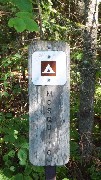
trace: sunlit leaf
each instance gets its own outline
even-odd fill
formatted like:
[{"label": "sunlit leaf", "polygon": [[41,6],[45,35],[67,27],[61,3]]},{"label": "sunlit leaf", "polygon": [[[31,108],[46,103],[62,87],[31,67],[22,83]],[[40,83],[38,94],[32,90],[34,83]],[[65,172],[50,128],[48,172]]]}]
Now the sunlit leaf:
[{"label": "sunlit leaf", "polygon": [[9,95],[9,93],[5,91],[3,93],[2,91],[2,96],[8,97]]},{"label": "sunlit leaf", "polygon": [[23,18],[28,17],[29,18],[33,18],[33,14],[28,12],[17,12],[15,15],[18,17]]},{"label": "sunlit leaf", "polygon": [[30,0],[12,0],[12,1],[14,4],[15,5],[20,9],[18,10],[25,11],[31,12],[33,8],[32,4]]},{"label": "sunlit leaf", "polygon": [[25,18],[23,19],[25,24],[26,24],[26,29],[33,32],[34,31],[39,31],[39,28],[36,22],[33,20],[29,18]]},{"label": "sunlit leaf", "polygon": [[15,28],[17,32],[22,32],[26,29],[26,25],[23,20],[23,19],[16,17],[15,18],[11,18],[8,23],[9,27],[14,27]]},{"label": "sunlit leaf", "polygon": [[25,142],[21,144],[21,147],[27,149],[29,149],[29,144],[26,142]]},{"label": "sunlit leaf", "polygon": [[19,173],[15,176],[15,180],[23,180],[23,174]]},{"label": "sunlit leaf", "polygon": [[15,152],[16,151],[12,150],[8,153],[8,156],[13,157],[15,156]]},{"label": "sunlit leaf", "polygon": [[20,149],[18,152],[18,156],[19,160],[24,162],[25,160],[26,162],[27,157],[27,153],[25,149]]},{"label": "sunlit leaf", "polygon": [[13,166],[11,166],[10,169],[10,171],[14,172],[15,171],[15,167]]},{"label": "sunlit leaf", "polygon": [[24,165],[26,165],[26,161],[24,160],[20,161],[19,160],[19,164],[23,166]]}]

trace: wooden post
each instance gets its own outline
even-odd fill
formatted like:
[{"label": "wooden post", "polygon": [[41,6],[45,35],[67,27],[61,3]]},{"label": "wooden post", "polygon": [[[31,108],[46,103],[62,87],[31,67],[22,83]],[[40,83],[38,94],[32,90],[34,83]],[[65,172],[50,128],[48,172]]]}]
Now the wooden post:
[{"label": "wooden post", "polygon": [[46,169],[46,177],[50,166],[64,165],[68,162],[69,158],[70,151],[69,145],[70,147],[69,141],[70,137],[69,136],[70,127],[69,123],[70,113],[70,99],[69,101],[70,95],[70,60],[69,53],[70,49],[66,42],[56,42],[38,41],[34,41],[29,48],[29,155],[30,161],[33,165],[40,166],[48,166]]}]

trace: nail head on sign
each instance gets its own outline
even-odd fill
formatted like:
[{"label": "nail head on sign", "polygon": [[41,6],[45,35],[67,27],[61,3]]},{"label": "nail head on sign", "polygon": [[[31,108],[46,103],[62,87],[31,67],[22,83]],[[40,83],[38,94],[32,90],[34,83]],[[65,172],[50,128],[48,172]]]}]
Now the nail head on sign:
[{"label": "nail head on sign", "polygon": [[48,55],[48,59],[49,58],[52,56]]},{"label": "nail head on sign", "polygon": [[46,80],[49,82],[50,82],[50,79]]},{"label": "nail head on sign", "polygon": [[50,44],[47,46],[49,50],[50,48],[51,50],[51,45]]}]

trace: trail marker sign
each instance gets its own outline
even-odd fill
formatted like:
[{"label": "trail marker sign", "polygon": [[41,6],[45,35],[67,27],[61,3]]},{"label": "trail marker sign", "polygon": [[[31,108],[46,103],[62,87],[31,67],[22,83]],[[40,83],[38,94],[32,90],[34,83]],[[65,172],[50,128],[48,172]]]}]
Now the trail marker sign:
[{"label": "trail marker sign", "polygon": [[67,43],[61,42],[34,41],[31,45],[29,49],[29,156],[30,160],[33,165],[42,166],[50,166],[63,165],[67,163],[69,159],[70,148],[68,147],[70,146],[69,142],[70,138],[69,134],[70,128],[69,122],[70,116],[69,112],[70,110],[70,65],[70,49]]},{"label": "trail marker sign", "polygon": [[41,61],[41,76],[56,76],[56,61]]},{"label": "trail marker sign", "polygon": [[66,56],[65,52],[61,51],[37,51],[32,54],[32,81],[34,85],[64,85],[66,82]]}]

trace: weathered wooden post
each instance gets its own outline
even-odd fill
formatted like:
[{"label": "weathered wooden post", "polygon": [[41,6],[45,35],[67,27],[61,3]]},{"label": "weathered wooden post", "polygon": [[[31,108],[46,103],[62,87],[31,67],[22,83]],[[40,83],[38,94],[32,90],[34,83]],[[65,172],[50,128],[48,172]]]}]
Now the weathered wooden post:
[{"label": "weathered wooden post", "polygon": [[[69,159],[70,150],[69,146],[69,139],[70,139],[69,135],[70,127],[69,123],[70,115],[70,99],[69,101],[70,95],[70,49],[66,42],[52,42],[42,41],[34,41],[29,48],[29,127],[29,154],[30,162],[34,165],[39,166],[43,166],[47,167],[46,170],[46,176],[50,166],[51,168],[57,166],[63,165],[67,163]],[[50,179],[47,176],[46,179]]]}]

